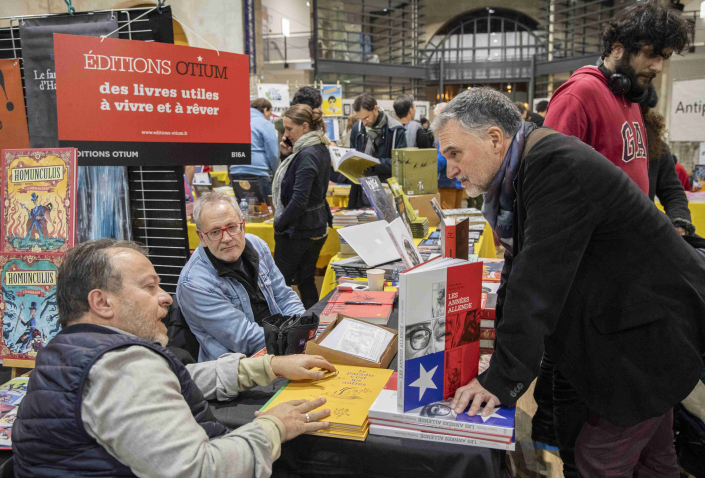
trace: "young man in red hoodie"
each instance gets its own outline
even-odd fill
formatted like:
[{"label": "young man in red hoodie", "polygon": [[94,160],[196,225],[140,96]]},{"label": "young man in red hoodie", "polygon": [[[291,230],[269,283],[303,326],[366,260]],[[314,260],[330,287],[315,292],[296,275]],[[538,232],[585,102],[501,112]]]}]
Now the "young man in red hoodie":
[{"label": "young man in red hoodie", "polygon": [[[679,13],[656,0],[648,0],[621,10],[608,24],[603,34],[603,52],[596,66],[586,66],[576,71],[567,82],[555,91],[549,103],[544,125],[564,134],[574,136],[592,147],[621,169],[648,195],[649,190],[647,137],[639,103],[645,100],[653,89],[652,80],[662,70],[663,64],[674,52],[679,53],[689,45],[693,29],[692,23],[681,17]],[[574,454],[575,441],[588,414],[587,410],[554,367],[550,358],[544,355],[541,373],[536,384],[535,394],[538,410],[533,420],[532,439],[558,445],[566,477],[577,476]]]}]

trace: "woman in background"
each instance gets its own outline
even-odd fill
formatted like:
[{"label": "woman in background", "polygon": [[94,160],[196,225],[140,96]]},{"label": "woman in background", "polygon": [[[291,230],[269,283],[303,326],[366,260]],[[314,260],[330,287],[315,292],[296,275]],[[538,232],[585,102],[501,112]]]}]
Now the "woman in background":
[{"label": "woman in background", "polygon": [[[649,196],[652,201],[657,196],[671,222],[681,235],[691,235],[695,233],[695,228],[692,223],[691,216],[688,206],[688,201],[682,184],[677,175],[674,161],[669,148],[663,139],[663,134],[665,130],[665,120],[657,111],[642,104],[642,111],[646,129],[649,152],[648,172],[649,176]],[[651,103],[655,106],[653,99]]]},{"label": "woman in background", "polygon": [[321,109],[299,104],[289,108],[283,115],[284,135],[280,147],[281,152],[287,156],[278,168],[273,181],[273,199],[276,205],[274,222],[275,238],[274,260],[289,286],[293,283],[297,284],[303,305],[308,309],[318,301],[318,292],[314,279],[317,260],[328,235],[328,226],[332,227],[332,217],[326,196],[331,169],[331,160],[328,148],[330,142],[326,135]]},{"label": "woman in background", "polygon": [[355,114],[350,114],[347,119],[347,122],[345,132],[341,136],[341,146],[345,148],[350,148],[350,136],[353,126],[357,120]]}]

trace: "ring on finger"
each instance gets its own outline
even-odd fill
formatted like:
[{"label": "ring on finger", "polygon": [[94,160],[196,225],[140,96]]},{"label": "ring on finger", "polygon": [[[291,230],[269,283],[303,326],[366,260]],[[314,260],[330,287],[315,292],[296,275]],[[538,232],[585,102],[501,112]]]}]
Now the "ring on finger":
[{"label": "ring on finger", "polygon": [[306,423],[309,423],[310,421],[310,417],[308,413],[305,414],[306,419]]}]

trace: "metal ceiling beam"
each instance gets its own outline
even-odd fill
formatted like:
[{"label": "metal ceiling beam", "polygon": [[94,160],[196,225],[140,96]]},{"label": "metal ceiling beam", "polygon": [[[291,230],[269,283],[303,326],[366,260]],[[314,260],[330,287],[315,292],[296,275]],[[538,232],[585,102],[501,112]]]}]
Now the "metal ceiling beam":
[{"label": "metal ceiling beam", "polygon": [[594,65],[600,54],[598,52],[581,56],[555,59],[550,62],[537,62],[536,67],[536,75],[547,75],[574,71],[586,65]]},{"label": "metal ceiling beam", "polygon": [[426,79],[426,66],[417,66],[356,62],[329,60],[319,60],[317,63],[317,71],[320,73],[331,73],[378,76],[397,77],[419,79]]}]

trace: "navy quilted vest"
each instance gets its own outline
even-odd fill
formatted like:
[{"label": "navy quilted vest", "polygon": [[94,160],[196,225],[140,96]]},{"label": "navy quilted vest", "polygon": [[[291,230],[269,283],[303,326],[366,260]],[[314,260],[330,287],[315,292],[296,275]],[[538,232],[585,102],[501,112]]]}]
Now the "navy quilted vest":
[{"label": "navy quilted vest", "polygon": [[121,334],[108,328],[90,324],[77,324],[65,328],[38,353],[35,369],[30,376],[27,394],[18,410],[18,417],[13,427],[13,448],[16,477],[109,477],[134,476],[130,469],[114,458],[88,434],[83,425],[81,414],[81,401],[86,380],[91,367],[105,352],[134,345],[140,345],[151,349],[165,358],[180,381],[182,394],[196,420],[212,439],[229,431],[215,419],[206,401],[184,365],[173,355],[160,345],[132,336]]}]

